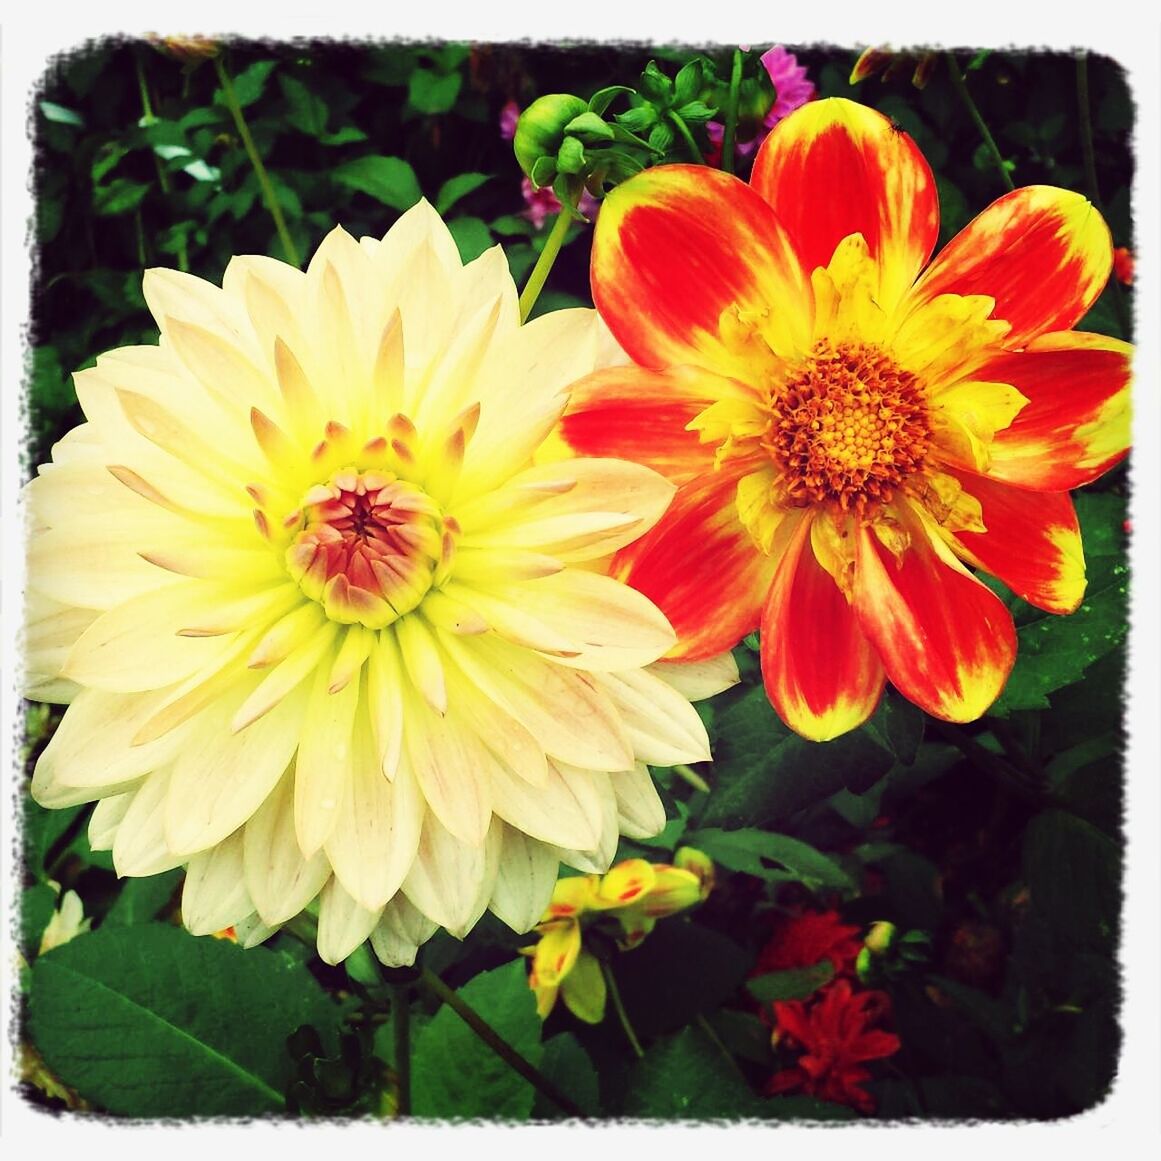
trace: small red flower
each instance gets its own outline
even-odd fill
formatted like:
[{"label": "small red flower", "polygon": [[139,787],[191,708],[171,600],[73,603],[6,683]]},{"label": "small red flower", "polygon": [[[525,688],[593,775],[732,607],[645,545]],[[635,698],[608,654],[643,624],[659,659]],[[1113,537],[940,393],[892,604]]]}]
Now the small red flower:
[{"label": "small red flower", "polygon": [[830,960],[838,977],[853,973],[855,960],[862,945],[858,927],[843,924],[837,910],[822,912],[808,912],[783,918],[760,953],[753,974],[757,975],[812,966],[824,960]]},{"label": "small red flower", "polygon": [[1116,278],[1124,285],[1132,285],[1134,273],[1134,255],[1127,247],[1116,247],[1113,252],[1113,267]]},{"label": "small red flower", "polygon": [[861,1085],[872,1076],[865,1064],[869,1061],[889,1057],[901,1048],[897,1035],[873,1027],[890,1009],[889,997],[882,991],[855,991],[849,981],[841,978],[821,991],[814,1000],[775,1003],[778,1044],[801,1047],[803,1051],[796,1064],[773,1075],[766,1088],[768,1095],[800,1091],[820,1099],[851,1106],[864,1113],[874,1111],[873,1098]]}]

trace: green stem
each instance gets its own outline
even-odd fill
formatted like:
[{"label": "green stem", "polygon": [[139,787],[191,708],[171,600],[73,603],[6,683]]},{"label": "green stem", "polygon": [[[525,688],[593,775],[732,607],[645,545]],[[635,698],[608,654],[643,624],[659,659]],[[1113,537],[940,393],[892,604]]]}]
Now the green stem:
[{"label": "green stem", "polygon": [[1014,190],[1015,186],[1005,164],[1001,153],[988,127],[968,90],[964,76],[952,52],[947,52],[946,56],[952,81],[955,88],[983,139],[996,167],[1009,191]]},{"label": "green stem", "polygon": [[398,1088],[397,1112],[400,1117],[409,1116],[411,1112],[410,1026],[410,985],[405,983],[392,984],[392,1021],[394,1065]]},{"label": "green stem", "polygon": [[519,299],[520,321],[526,321],[539,296],[550,271],[561,249],[571,221],[571,215],[568,208],[562,207],[545,242],[544,246],[521,294]]},{"label": "green stem", "polygon": [[531,1083],[537,1090],[571,1116],[577,1118],[585,1118],[584,1112],[552,1082],[517,1052],[452,989],[437,975],[424,966],[421,970],[420,983],[439,1000],[452,1008],[477,1036],[515,1071]]},{"label": "green stem", "polygon": [[672,123],[684,141],[692,161],[696,164],[705,164],[705,160],[685,121],[677,112],[670,110],[668,115]]},{"label": "green stem", "polygon": [[601,960],[601,968],[606,984],[608,995],[612,1002],[620,1023],[635,1054],[639,1058],[644,1057],[644,1052],[632,1026],[625,1009],[613,975],[611,964],[607,961]]},{"label": "green stem", "polygon": [[734,49],[731,75],[727,99],[725,118],[721,162],[722,172],[735,173],[735,142],[740,83],[742,71],[743,55],[740,49]]},{"label": "green stem", "polygon": [[257,151],[230,79],[220,57],[215,57],[213,61],[229,109],[259,183],[268,210],[274,222],[288,260],[296,267],[301,266],[300,258],[289,232],[275,193],[264,165]]},{"label": "green stem", "polygon": [[[1087,52],[1079,51],[1076,59],[1078,104],[1083,165],[1090,199],[1103,218],[1105,215],[1100,194],[1097,174],[1088,79]],[[1114,307],[1123,336],[1129,336],[1131,329],[1131,320],[1120,284],[1115,275],[1111,280]]]},{"label": "green stem", "polygon": [[684,764],[679,764],[672,767],[673,771],[680,777],[696,789],[704,793],[709,793],[711,788],[699,774],[688,765]]}]

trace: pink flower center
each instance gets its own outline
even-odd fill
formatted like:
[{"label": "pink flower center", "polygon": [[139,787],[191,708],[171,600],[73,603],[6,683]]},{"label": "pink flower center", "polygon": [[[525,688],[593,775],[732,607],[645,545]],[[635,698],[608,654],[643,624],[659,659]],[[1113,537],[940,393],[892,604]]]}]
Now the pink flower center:
[{"label": "pink flower center", "polygon": [[307,596],[323,604],[329,618],[381,629],[417,607],[434,583],[437,571],[450,559],[454,521],[445,521],[435,503],[421,489],[384,471],[358,472],[352,468],[337,472],[329,483],[316,485],[307,492],[301,509],[303,525],[286,551],[287,569]]}]

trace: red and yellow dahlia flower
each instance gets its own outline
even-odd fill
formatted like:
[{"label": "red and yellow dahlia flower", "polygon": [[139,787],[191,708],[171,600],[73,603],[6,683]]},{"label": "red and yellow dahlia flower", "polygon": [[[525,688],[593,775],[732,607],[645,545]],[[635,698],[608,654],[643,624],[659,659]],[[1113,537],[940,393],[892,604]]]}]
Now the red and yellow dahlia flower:
[{"label": "red and yellow dahlia flower", "polygon": [[1129,431],[1130,345],[1074,330],[1108,280],[1113,250],[1105,222],[1082,195],[1044,185],[1017,189],[990,205],[929,263],[940,225],[934,174],[913,141],[879,113],[845,99],[809,103],[775,127],[756,159],[750,184],[704,167],[665,166],[639,174],[609,195],[596,228],[592,268],[594,302],[634,364],[598,371],[576,386],[558,434],[573,453],[634,458],[681,485],[661,522],[618,554],[612,569],[664,609],[680,636],[670,658],[708,658],[761,627],[763,679],[774,707],[792,728],[810,739],[827,740],[858,726],[874,711],[886,679],[929,714],[950,721],[974,720],[997,698],[1015,661],[1016,637],[1009,609],[965,565],[991,572],[1039,609],[1065,614],[1078,608],[1086,585],[1081,540],[1069,490],[1098,478],[1126,453]]}]

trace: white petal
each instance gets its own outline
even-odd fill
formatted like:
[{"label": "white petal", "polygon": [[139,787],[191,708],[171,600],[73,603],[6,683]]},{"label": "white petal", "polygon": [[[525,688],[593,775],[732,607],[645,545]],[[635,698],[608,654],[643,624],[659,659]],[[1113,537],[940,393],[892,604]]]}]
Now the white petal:
[{"label": "white petal", "polygon": [[244,948],[248,949],[263,943],[273,935],[278,928],[264,924],[256,914],[238,921],[233,924],[238,944]]},{"label": "white petal", "polygon": [[92,850],[111,850],[114,844],[117,830],[134,798],[134,792],[120,793],[97,802],[89,821],[88,832],[88,840]]},{"label": "white petal", "polygon": [[361,686],[352,684],[333,694],[328,691],[328,665],[318,669],[305,713],[295,766],[295,824],[299,845],[304,855],[309,857],[322,847],[335,825],[346,784],[351,775],[353,723]]},{"label": "white petal", "polygon": [[320,957],[327,963],[334,965],[345,959],[368,938],[379,921],[380,911],[367,909],[356,902],[343,888],[336,878],[332,878],[323,889],[320,899],[320,909],[318,933],[318,949]]},{"label": "white petal", "polygon": [[[489,883],[488,848],[499,844],[486,842],[479,845],[469,845],[452,836],[432,813],[428,811],[415,861],[402,887],[410,902],[430,919],[461,939],[483,913],[491,892],[480,898]],[[498,864],[497,857],[492,868],[492,884]]]},{"label": "white petal", "polygon": [[666,812],[649,771],[645,763],[638,763],[633,770],[612,775],[611,780],[616,798],[619,828],[622,834],[635,839],[649,838],[659,834],[666,824]]},{"label": "white petal", "polygon": [[410,966],[414,963],[419,947],[436,932],[438,925],[413,906],[401,892],[395,896],[383,909],[379,923],[371,934],[370,941],[375,954],[386,967]]},{"label": "white petal", "polygon": [[563,667],[499,640],[483,637],[459,639],[445,633],[440,642],[470,681],[486,696],[525,727],[549,755],[579,767],[611,771],[629,768],[634,762],[632,747],[614,706],[590,674]]},{"label": "white petal", "polygon": [[117,830],[112,850],[113,863],[118,875],[134,877],[152,875],[181,865],[188,857],[171,852],[165,837],[165,810],[170,780],[170,770],[166,769],[147,776],[136,792]]},{"label": "white petal", "polygon": [[409,768],[403,766],[392,783],[381,772],[365,716],[356,729],[354,763],[336,824],[324,847],[339,882],[354,899],[368,909],[381,909],[398,890],[414,858],[422,825],[423,801]]},{"label": "white petal", "polygon": [[709,741],[703,722],[689,701],[664,681],[642,670],[628,670],[620,673],[601,673],[596,675],[598,683],[607,692],[619,711],[639,761],[658,766],[670,766],[683,763],[708,761],[711,757]]},{"label": "white petal", "polygon": [[527,932],[542,918],[549,904],[558,874],[559,863],[554,853],[546,846],[511,827],[505,827],[499,869],[489,908],[499,918],[517,933]]},{"label": "white petal", "polygon": [[322,888],[330,874],[330,865],[321,849],[308,860],[304,859],[298,845],[294,824],[293,773],[288,773],[246,825],[244,839],[244,876],[247,889],[262,920],[272,926],[285,922],[303,910]]},{"label": "white petal", "polygon": [[601,838],[604,812],[601,795],[604,784],[593,774],[566,766],[567,774],[550,761],[544,785],[533,787],[512,775],[499,765],[492,772],[492,793],[496,813],[513,827],[544,842],[568,848],[587,849],[598,847]]},{"label": "white petal", "polygon": [[224,841],[192,858],[188,865],[182,894],[181,911],[184,925],[193,935],[211,935],[233,925],[254,912],[254,906],[246,890],[243,863],[243,835],[240,829]]},{"label": "white petal", "polygon": [[[555,847],[554,852],[562,862],[586,873],[603,874],[608,870],[616,854],[620,835],[616,799],[611,780],[618,775],[594,774],[600,788],[602,809],[601,837],[598,844],[594,849],[582,850]],[[562,772],[569,773],[567,768],[562,767]]]},{"label": "white petal", "polygon": [[729,650],[716,656],[700,661],[691,662],[675,661],[659,661],[650,666],[648,671],[671,685],[690,701],[703,700],[736,685],[740,679],[735,659]]},{"label": "white petal", "polygon": [[237,734],[230,731],[229,722],[242,696],[237,695],[203,714],[174,763],[167,808],[166,831],[171,850],[190,855],[220,842],[249,820],[282,777],[295,751],[302,726],[303,697],[289,697],[272,711]]}]

